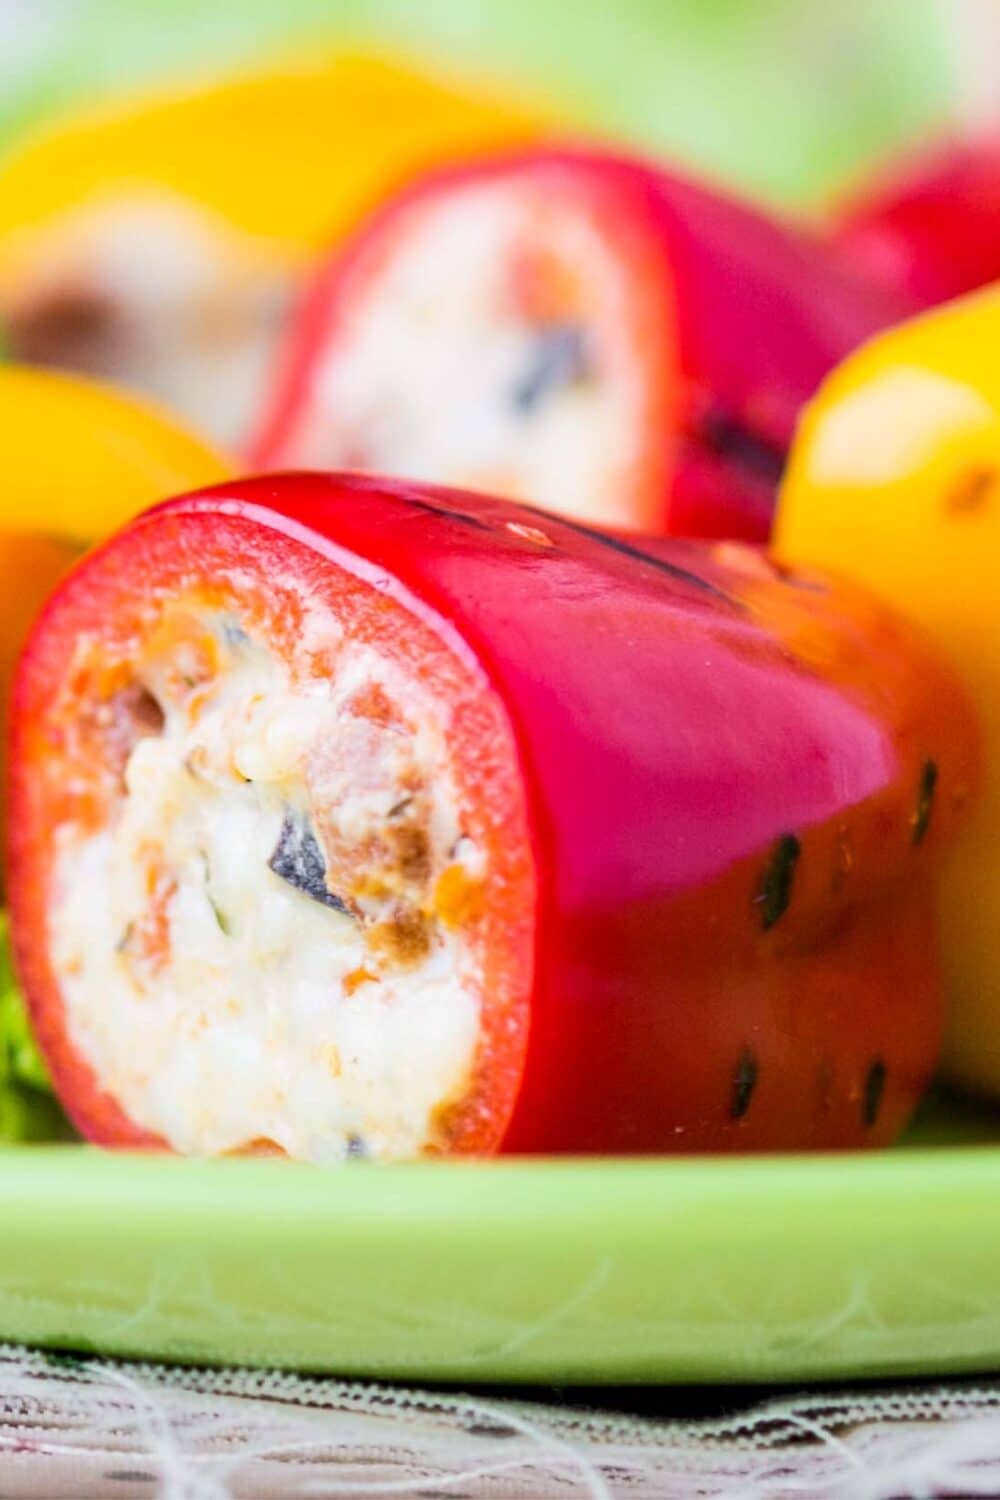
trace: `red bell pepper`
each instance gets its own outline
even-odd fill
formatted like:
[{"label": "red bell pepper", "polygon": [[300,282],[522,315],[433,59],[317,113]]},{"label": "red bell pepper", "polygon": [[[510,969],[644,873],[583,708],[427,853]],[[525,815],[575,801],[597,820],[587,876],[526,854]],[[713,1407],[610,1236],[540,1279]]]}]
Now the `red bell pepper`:
[{"label": "red bell pepper", "polygon": [[165,1144],[182,1151],[274,1150],[315,1159],[366,1153],[715,1150],[876,1145],[897,1135],[928,1080],[938,1051],[941,999],[932,922],[933,878],[975,777],[974,736],[961,690],[906,626],[852,587],[783,571],[745,545],[633,541],[500,500],[376,479],[300,474],[233,482],[150,510],[78,566],[40,618],[19,670],[13,755],[10,886],[18,968],[61,1099],[85,1135],[105,1144]]},{"label": "red bell pepper", "polygon": [[296,321],[268,415],[250,453],[255,468],[352,468],[396,473],[510,495],[606,525],[683,535],[767,537],[778,480],[799,409],[829,370],[854,346],[910,309],[897,294],[865,280],[816,239],[743,203],[643,162],[590,151],[537,149],[424,177],[363,224],[322,270]]},{"label": "red bell pepper", "polygon": [[896,163],[866,186],[842,209],[837,236],[840,246],[855,258],[864,273],[880,278],[924,308],[982,287],[1000,277],[1000,137],[993,135],[948,141]]}]

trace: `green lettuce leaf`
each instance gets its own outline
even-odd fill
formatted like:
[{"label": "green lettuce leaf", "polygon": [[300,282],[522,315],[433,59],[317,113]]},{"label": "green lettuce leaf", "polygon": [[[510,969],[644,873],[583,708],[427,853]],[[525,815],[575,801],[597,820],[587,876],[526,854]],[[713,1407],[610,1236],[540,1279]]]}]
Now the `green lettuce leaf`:
[{"label": "green lettuce leaf", "polygon": [[32,1033],[25,1005],[13,972],[6,918],[0,913],[0,1144],[65,1139],[71,1131],[53,1095],[48,1073]]}]

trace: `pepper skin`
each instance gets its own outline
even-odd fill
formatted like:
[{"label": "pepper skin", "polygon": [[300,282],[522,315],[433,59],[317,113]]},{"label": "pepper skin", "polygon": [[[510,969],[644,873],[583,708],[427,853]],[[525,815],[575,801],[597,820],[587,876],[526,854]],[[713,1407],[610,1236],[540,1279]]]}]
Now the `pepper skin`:
[{"label": "pepper skin", "polygon": [[896,287],[919,306],[928,307],[976,289],[1000,277],[1000,137],[977,137],[946,142],[894,165],[845,205],[839,218],[835,239],[867,272]]},{"label": "pepper skin", "polygon": [[944,1060],[954,1080],[987,1092],[1000,1092],[1000,767],[1000,604],[997,589],[1000,540],[1000,292],[990,289],[949,304],[873,341],[832,376],[805,415],[779,505],[776,540],[781,557],[837,569],[870,587],[921,624],[967,685],[984,723],[987,771],[984,791],[943,886],[943,934],[953,1008]]},{"label": "pepper skin", "polygon": [[285,312],[314,256],[406,174],[453,157],[536,137],[545,126],[541,109],[467,81],[456,83],[372,56],[324,52],[202,83],[174,85],[79,111],[30,135],[5,156],[0,175],[0,313],[10,354],[20,361],[71,369],[114,380],[162,400],[227,446],[242,441]]},{"label": "pepper skin", "polygon": [[429,175],[392,200],[334,254],[300,311],[260,436],[250,449],[253,467],[363,468],[508,494],[603,525],[685,535],[767,538],[777,482],[799,409],[834,363],[865,337],[903,314],[901,299],[856,275],[817,240],[725,195],[639,161],[590,151],[541,149]]},{"label": "pepper skin", "polygon": [[[135,911],[121,944],[143,927],[148,1002],[107,1015],[119,992],[115,961],[95,952],[96,930],[88,919],[67,935],[73,871],[105,857],[103,834],[138,812],[122,785],[140,775],[121,705],[166,680],[180,696],[166,711],[186,732],[235,679],[137,672],[181,606],[189,626],[199,592],[227,622],[222,633],[254,660],[263,641],[310,682],[310,704],[337,672],[340,651],[385,652],[388,682],[407,680],[380,724],[397,723],[420,692],[447,713],[445,739],[465,837],[480,850],[483,887],[472,901],[452,903],[450,922],[475,958],[480,1009],[471,1071],[436,1117],[429,1152],[666,1152],[883,1145],[903,1127],[937,1061],[940,991],[930,906],[940,863],[974,777],[974,735],[962,691],[908,628],[854,587],[777,569],[752,547],[645,541],[600,534],[525,506],[402,482],[306,474],[236,481],[165,505],[135,520],[73,573],[36,627],[18,674],[11,825],[11,909],[20,978],[61,1100],[95,1142],[164,1145],[162,1079],[192,1066],[191,1037],[221,1035],[221,1013],[178,1020],[184,1041],[154,1057],[124,1056],[120,1087],[140,1104],[131,1115],[92,1059],[123,1025],[145,1025],[150,1009],[203,998],[180,990],[171,966],[182,962],[177,909],[193,921],[204,895],[194,862],[189,878],[161,866],[146,885],[157,912]],[[340,825],[326,823],[324,889],[299,882],[301,917],[347,936],[361,886],[351,883],[378,840],[370,828],[356,849]],[[221,936],[206,914],[198,957],[237,970],[237,948],[272,922],[269,892],[285,889],[285,832],[248,912],[226,911]],[[191,774],[247,808],[267,790],[244,748],[239,780],[186,758]],[[91,1033],[78,1030],[67,997],[110,961],[108,987],[98,984]],[[330,995],[317,1015],[378,1007],[378,984],[359,980]],[[267,1114],[248,1133],[245,1149],[285,1149],[282,1117]],[[320,753],[365,782],[375,757],[337,759],[342,749],[327,735]],[[148,704],[139,745],[147,771],[163,746]],[[182,1120],[185,1149],[202,1149],[210,1122]],[[129,897],[143,889],[139,870],[116,866]],[[239,879],[248,879],[253,837],[240,842]],[[233,1068],[224,1074],[211,1108],[224,1111]],[[353,1120],[341,1154],[353,1155],[364,1122]],[[236,1001],[246,1009],[259,961]]]}]

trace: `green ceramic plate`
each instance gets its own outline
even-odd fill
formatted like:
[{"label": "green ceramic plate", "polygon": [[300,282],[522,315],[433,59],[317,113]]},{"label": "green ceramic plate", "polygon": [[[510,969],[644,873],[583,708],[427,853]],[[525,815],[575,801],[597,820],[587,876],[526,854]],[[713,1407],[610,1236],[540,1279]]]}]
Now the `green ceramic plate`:
[{"label": "green ceramic plate", "polygon": [[961,1142],[862,1156],[372,1166],[361,1162],[335,1172],[260,1160],[210,1163],[103,1155],[78,1146],[17,1148],[0,1154],[0,1338],[64,1348],[155,1358],[284,1366],[356,1375],[469,1382],[776,1381],[995,1369],[1000,1359],[1000,1154],[998,1122],[952,1116],[925,1121],[923,1137]]}]

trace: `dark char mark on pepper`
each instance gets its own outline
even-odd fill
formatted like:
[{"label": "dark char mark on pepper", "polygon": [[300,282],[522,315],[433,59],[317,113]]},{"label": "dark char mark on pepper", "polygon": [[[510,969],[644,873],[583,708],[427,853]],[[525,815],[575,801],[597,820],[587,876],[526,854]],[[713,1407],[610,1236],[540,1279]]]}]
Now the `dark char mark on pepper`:
[{"label": "dark char mark on pepper", "polygon": [[550,393],[558,389],[583,381],[590,372],[584,332],[579,326],[568,323],[558,323],[539,330],[533,343],[530,367],[515,385],[511,394],[512,403],[519,414],[527,416],[533,413]]},{"label": "dark char mark on pepper", "polygon": [[917,803],[911,819],[911,839],[914,846],[920,845],[927,832],[930,824],[939,772],[937,764],[929,758],[922,767],[918,789]]},{"label": "dark char mark on pepper", "polygon": [[491,531],[495,529],[490,521],[460,509],[432,502],[406,494],[403,499],[410,507],[432,515],[452,520],[478,530]]},{"label": "dark char mark on pepper", "polygon": [[762,927],[766,931],[771,929],[785,913],[790,903],[795,869],[801,853],[801,844],[796,836],[790,833],[782,836],[773,847],[769,861],[765,869],[758,893],[754,899],[760,910]]},{"label": "dark char mark on pepper", "polygon": [[759,1067],[755,1053],[749,1046],[745,1046],[739,1056],[733,1076],[729,1113],[732,1120],[740,1120],[747,1114],[758,1079]]},{"label": "dark char mark on pepper", "polygon": [[276,846],[268,861],[268,866],[275,874],[308,897],[344,914],[351,915],[348,905],[328,889],[326,882],[326,865],[322,851],[308,820],[290,811],[285,816]]},{"label": "dark char mark on pepper", "polygon": [[[640,546],[622,537],[606,533],[563,515],[556,517],[536,507],[522,504],[520,508],[537,516],[542,521],[550,524],[554,522],[615,552],[639,562],[742,613],[743,606],[737,598],[721,589],[709,580],[690,570],[646,551]],[[478,530],[494,532],[497,528],[490,520],[459,509],[408,495],[402,497],[412,508],[458,522]]]},{"label": "dark char mark on pepper", "polygon": [[886,1080],[886,1067],[882,1059],[876,1059],[871,1065],[866,1075],[863,1098],[863,1118],[865,1126],[871,1128],[876,1122],[882,1102]]},{"label": "dark char mark on pepper", "polygon": [[579,534],[585,536],[618,553],[636,560],[665,574],[673,579],[708,595],[734,608],[743,608],[736,599],[710,581],[691,571],[646,551],[640,546],[619,536],[604,533],[581,522],[562,516],[559,522]]},{"label": "dark char mark on pepper", "polygon": [[717,406],[710,406],[701,417],[696,429],[696,435],[718,457],[742,468],[769,484],[777,485],[782,477],[787,456],[783,448],[750,428],[733,414]]}]

